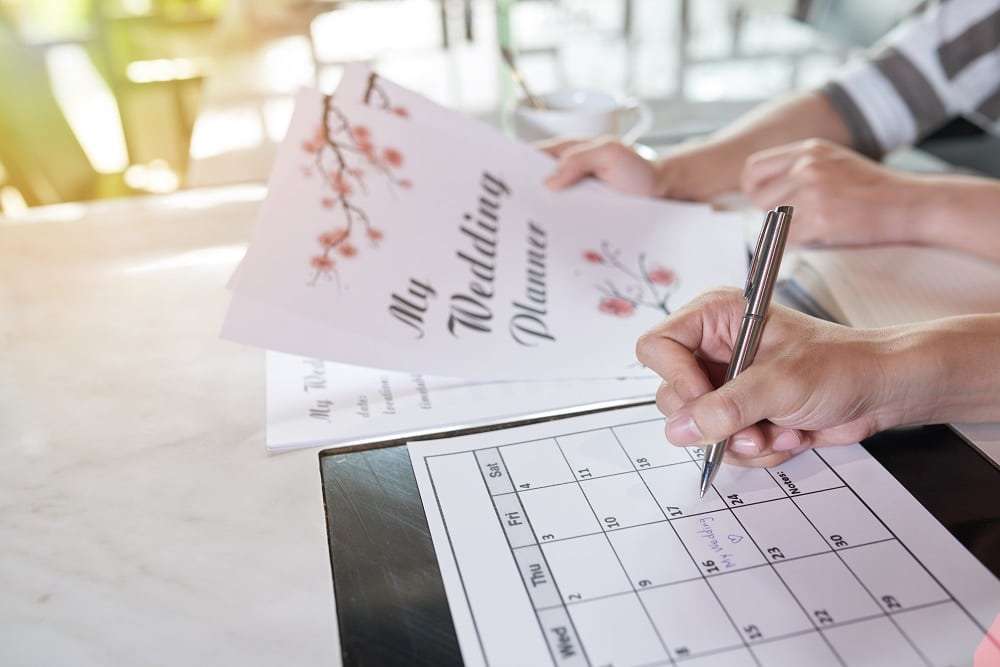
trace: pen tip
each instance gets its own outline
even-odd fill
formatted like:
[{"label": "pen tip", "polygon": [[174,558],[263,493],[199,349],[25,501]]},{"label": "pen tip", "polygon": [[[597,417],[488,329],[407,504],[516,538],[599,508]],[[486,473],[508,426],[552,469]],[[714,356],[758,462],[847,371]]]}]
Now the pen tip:
[{"label": "pen tip", "polygon": [[700,498],[703,499],[708,490],[711,486],[713,480],[714,474],[713,474],[715,466],[710,462],[706,461],[702,473],[700,488]]}]

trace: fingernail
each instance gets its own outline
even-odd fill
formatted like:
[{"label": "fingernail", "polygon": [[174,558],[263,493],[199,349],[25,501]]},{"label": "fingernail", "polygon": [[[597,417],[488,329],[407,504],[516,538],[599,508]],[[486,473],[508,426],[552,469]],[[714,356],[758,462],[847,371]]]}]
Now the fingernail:
[{"label": "fingernail", "polygon": [[667,420],[667,435],[669,440],[676,444],[692,444],[700,441],[702,437],[701,432],[697,425],[689,414],[677,413]]},{"label": "fingernail", "polygon": [[754,456],[758,454],[759,450],[755,442],[749,438],[740,437],[733,439],[728,446],[736,453],[745,456]]},{"label": "fingernail", "polygon": [[801,440],[797,431],[785,431],[779,434],[774,441],[773,448],[774,451],[790,451],[798,448],[801,444]]}]

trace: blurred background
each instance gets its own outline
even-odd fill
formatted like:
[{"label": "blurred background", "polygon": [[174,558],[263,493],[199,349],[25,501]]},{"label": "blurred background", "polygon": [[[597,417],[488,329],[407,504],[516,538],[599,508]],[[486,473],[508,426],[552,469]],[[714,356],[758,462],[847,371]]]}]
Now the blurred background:
[{"label": "blurred background", "polygon": [[294,92],[303,85],[333,91],[345,63],[366,60],[386,76],[442,103],[499,124],[516,91],[497,53],[500,44],[511,46],[528,81],[541,93],[574,86],[637,95],[653,106],[656,120],[645,144],[662,145],[712,130],[759,102],[791,90],[818,85],[855,50],[865,48],[920,3],[914,0],[483,0],[0,0],[0,211],[13,217],[33,206],[234,183],[263,183],[291,114]]}]

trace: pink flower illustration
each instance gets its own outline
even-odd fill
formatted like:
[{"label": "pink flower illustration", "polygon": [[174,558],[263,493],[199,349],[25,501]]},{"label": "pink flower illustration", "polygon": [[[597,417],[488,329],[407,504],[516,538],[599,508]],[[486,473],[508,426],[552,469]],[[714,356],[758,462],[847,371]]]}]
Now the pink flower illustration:
[{"label": "pink flower illustration", "polygon": [[658,267],[651,270],[648,274],[648,279],[653,283],[659,285],[670,285],[675,281],[677,277],[675,272],[669,269]]},{"label": "pink flower illustration", "polygon": [[406,108],[401,106],[397,106],[392,109],[392,113],[402,118],[409,118],[409,113]]},{"label": "pink flower illustration", "polygon": [[635,310],[634,304],[630,301],[620,297],[604,297],[599,304],[599,310],[604,313],[620,317],[627,317],[632,315]]},{"label": "pink flower illustration", "polygon": [[354,126],[351,131],[351,134],[358,143],[370,143],[371,133],[369,129],[365,126]]},{"label": "pink flower illustration", "polygon": [[604,263],[604,259],[602,255],[598,252],[593,250],[588,250],[583,253],[584,259],[588,262],[598,264]]},{"label": "pink flower illustration", "polygon": [[347,230],[343,228],[326,232],[325,232],[318,237],[319,244],[327,249],[332,248],[347,238],[348,234]]},{"label": "pink flower illustration", "polygon": [[370,240],[374,243],[381,241],[384,237],[383,231],[375,228],[369,228],[367,231],[367,235]]},{"label": "pink flower illustration", "polygon": [[324,255],[319,255],[311,257],[310,265],[318,271],[316,272],[326,273],[332,270],[334,266],[334,260]]},{"label": "pink flower illustration", "polygon": [[346,258],[350,258],[356,256],[358,251],[356,247],[350,243],[344,242],[338,247],[338,251],[342,256]]},{"label": "pink flower illustration", "polygon": [[403,160],[402,154],[395,148],[388,147],[383,150],[382,156],[386,163],[393,167],[400,167]]}]

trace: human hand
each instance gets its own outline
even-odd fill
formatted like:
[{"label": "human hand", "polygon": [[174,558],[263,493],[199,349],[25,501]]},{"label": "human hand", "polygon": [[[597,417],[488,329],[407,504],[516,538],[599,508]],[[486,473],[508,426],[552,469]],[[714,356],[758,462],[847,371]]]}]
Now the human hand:
[{"label": "human hand", "polygon": [[620,142],[610,137],[601,137],[594,139],[561,139],[543,143],[538,146],[545,152],[559,160],[556,170],[546,179],[545,184],[553,190],[563,189],[589,176],[593,176],[624,193],[650,197],[656,196],[657,176],[654,164]]},{"label": "human hand", "polygon": [[747,159],[741,178],[742,191],[759,207],[766,210],[784,204],[795,206],[795,223],[790,227],[789,241],[793,243],[821,245],[867,245],[916,241],[918,215],[914,215],[915,191],[919,189],[919,179],[889,169],[847,148],[824,140],[811,139],[756,152]]},{"label": "human hand", "polygon": [[739,290],[727,289],[705,293],[639,339],[636,349],[638,360],[665,379],[656,394],[658,408],[667,416],[666,436],[671,443],[681,446],[703,446],[731,437],[725,460],[743,465],[772,466],[809,447],[853,443],[883,429],[903,423],[904,411],[898,406],[896,380],[889,368],[891,345],[882,331],[853,329],[821,321],[780,306],[772,305],[754,364],[720,388],[744,312],[745,302]]}]

